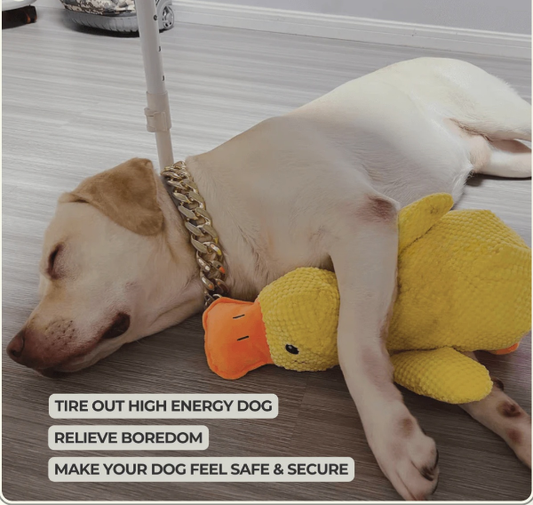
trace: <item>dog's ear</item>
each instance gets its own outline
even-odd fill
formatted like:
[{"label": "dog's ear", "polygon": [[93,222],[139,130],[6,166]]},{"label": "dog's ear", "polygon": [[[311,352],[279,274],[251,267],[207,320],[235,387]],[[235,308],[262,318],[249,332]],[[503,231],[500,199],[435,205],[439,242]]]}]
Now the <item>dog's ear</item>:
[{"label": "dog's ear", "polygon": [[162,231],[164,223],[163,213],[158,203],[156,183],[153,166],[149,159],[134,158],[109,170],[100,173],[86,179],[72,192],[63,194],[59,199],[59,203],[70,202],[84,202],[94,206],[113,221],[131,231],[141,235],[154,235]]}]

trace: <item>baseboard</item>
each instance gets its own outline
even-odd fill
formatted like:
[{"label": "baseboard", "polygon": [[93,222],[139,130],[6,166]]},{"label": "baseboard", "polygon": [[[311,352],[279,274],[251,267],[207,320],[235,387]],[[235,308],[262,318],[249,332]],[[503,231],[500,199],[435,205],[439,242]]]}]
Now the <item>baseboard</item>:
[{"label": "baseboard", "polygon": [[495,56],[531,59],[531,36],[529,35],[445,27],[362,18],[247,6],[209,2],[201,0],[174,0],[174,4],[176,19],[181,22],[246,29],[374,43],[397,45],[440,50],[472,53]]}]

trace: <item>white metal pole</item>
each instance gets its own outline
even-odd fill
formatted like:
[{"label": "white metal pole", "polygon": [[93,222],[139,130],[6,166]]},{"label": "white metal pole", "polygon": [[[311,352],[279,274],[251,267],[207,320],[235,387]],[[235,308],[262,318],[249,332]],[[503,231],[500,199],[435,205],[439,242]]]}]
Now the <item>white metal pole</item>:
[{"label": "white metal pole", "polygon": [[170,132],[171,124],[170,112],[162,61],[161,47],[155,0],[136,0],[135,4],[137,15],[139,31],[147,88],[147,102],[148,106],[145,110],[148,131],[155,132],[160,169],[173,164],[173,155]]}]

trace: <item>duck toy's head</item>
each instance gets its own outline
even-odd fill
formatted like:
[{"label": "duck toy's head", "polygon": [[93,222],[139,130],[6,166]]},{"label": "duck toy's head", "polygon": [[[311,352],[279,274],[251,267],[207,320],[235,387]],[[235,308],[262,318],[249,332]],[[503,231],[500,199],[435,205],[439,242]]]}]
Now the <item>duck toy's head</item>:
[{"label": "duck toy's head", "polygon": [[225,379],[237,379],[254,369],[267,364],[275,364],[290,370],[305,371],[323,371],[338,363],[336,339],[339,305],[339,295],[335,277],[331,272],[314,268],[301,268],[287,274],[263,289],[255,302],[244,302],[226,298],[219,298],[204,312],[203,321],[205,330],[205,349],[209,368]]}]

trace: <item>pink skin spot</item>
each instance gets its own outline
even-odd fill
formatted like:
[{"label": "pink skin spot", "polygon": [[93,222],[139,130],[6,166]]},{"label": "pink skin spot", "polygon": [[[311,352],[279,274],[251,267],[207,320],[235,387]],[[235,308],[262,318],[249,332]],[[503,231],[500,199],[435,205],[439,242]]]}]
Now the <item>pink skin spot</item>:
[{"label": "pink skin spot", "polygon": [[510,441],[515,444],[519,444],[521,442],[522,438],[522,437],[519,431],[515,429],[509,429],[507,433],[508,436]]},{"label": "pink skin spot", "polygon": [[402,436],[406,438],[409,437],[412,433],[414,429],[414,424],[415,426],[414,420],[410,418],[403,418],[399,424],[401,437]]},{"label": "pink skin spot", "polygon": [[383,198],[376,196],[367,196],[367,199],[365,203],[359,210],[360,216],[367,221],[376,222],[388,222],[395,221],[397,215],[397,211],[393,203]]}]

